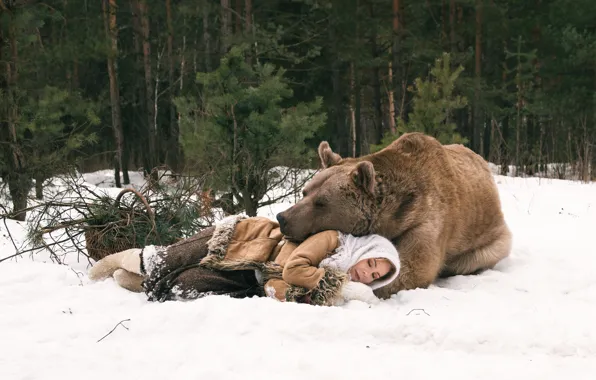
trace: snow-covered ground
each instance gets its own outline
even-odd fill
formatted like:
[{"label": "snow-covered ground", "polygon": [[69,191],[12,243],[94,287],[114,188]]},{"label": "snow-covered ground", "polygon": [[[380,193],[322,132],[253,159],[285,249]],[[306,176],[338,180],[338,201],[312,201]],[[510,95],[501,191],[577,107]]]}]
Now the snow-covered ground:
[{"label": "snow-covered ground", "polygon": [[[461,276],[439,281],[429,288],[402,292],[374,307],[355,300],[340,308],[281,303],[265,298],[236,300],[216,295],[190,302],[148,303],[142,294],[129,293],[110,280],[92,284],[85,275],[87,261],[70,258],[67,265],[54,264],[42,253],[0,263],[0,379],[295,379],[525,379],[596,379],[596,186],[560,180],[496,176],[506,218],[514,234],[513,254],[494,269],[475,276]],[[18,243],[24,239],[23,224],[12,221],[0,222],[0,259],[15,253],[6,226]],[[87,182],[111,188],[108,171],[84,175]],[[271,217],[290,204],[283,203],[261,209],[259,214]]]}]

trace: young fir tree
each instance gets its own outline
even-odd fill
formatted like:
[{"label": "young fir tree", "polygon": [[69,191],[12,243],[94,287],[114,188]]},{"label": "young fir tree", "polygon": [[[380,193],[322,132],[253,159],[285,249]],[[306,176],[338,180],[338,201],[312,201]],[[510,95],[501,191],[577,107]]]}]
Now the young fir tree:
[{"label": "young fir tree", "polygon": [[0,70],[0,147],[0,178],[0,191],[8,190],[13,206],[9,217],[25,221],[28,196],[35,178],[37,183],[37,196],[41,197],[41,185],[45,179],[66,171],[75,158],[81,156],[80,147],[96,141],[96,135],[86,127],[100,123],[96,113],[98,107],[74,89],[73,74],[65,75],[68,65],[72,60],[75,49],[70,49],[71,40],[67,39],[66,22],[63,14],[53,7],[35,2],[7,2],[0,10],[0,61],[6,63]]},{"label": "young fir tree", "polygon": [[187,164],[194,166],[194,170],[212,173],[217,188],[230,192],[237,203],[250,216],[256,215],[257,208],[271,203],[276,200],[261,201],[273,183],[279,180],[279,171],[271,171],[275,167],[281,165],[300,167],[309,163],[310,155],[305,143],[326,121],[326,115],[321,111],[322,99],[318,98],[309,103],[292,101],[293,92],[284,76],[284,70],[267,63],[247,63],[245,47],[235,46],[221,60],[221,65],[212,73],[197,73],[197,80],[202,87],[202,100],[196,109],[194,100],[189,98],[177,98],[176,103],[181,115],[181,140]]},{"label": "young fir tree", "polygon": [[463,70],[462,65],[453,70],[451,69],[450,56],[447,52],[442,57],[437,59],[434,66],[430,71],[430,78],[426,80],[416,77],[414,89],[408,89],[414,94],[413,103],[413,112],[409,113],[409,119],[407,123],[401,119],[397,119],[397,134],[390,133],[384,136],[381,144],[372,146],[372,151],[377,151],[388,145],[402,134],[410,132],[422,132],[436,138],[443,144],[459,143],[464,145],[469,140],[463,137],[456,131],[457,127],[453,120],[453,111],[465,107],[468,101],[465,97],[454,94],[457,79]]},{"label": "young fir tree", "polygon": [[36,182],[36,198],[43,199],[42,186],[45,180],[68,170],[73,163],[73,153],[77,152],[85,146],[97,142],[97,135],[92,131],[101,123],[97,114],[99,106],[95,103],[84,99],[77,93],[54,87],[47,86],[38,92],[38,96],[30,97],[22,108],[21,118],[22,122],[19,129],[22,140],[22,146],[28,154],[28,161],[30,173]]}]

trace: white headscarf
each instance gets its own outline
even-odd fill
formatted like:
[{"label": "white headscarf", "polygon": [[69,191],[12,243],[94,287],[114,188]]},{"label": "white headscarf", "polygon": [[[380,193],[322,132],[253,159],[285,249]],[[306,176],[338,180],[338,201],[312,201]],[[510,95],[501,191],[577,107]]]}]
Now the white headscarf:
[{"label": "white headscarf", "polygon": [[390,275],[374,281],[368,285],[373,289],[377,289],[390,283],[398,276],[400,269],[400,264],[399,255],[394,245],[387,239],[379,235],[374,234],[358,237],[349,234],[345,234],[338,231],[339,235],[339,243],[335,253],[322,260],[319,266],[324,267],[333,268],[346,273],[359,261],[370,258],[384,258],[390,261],[396,270]]}]

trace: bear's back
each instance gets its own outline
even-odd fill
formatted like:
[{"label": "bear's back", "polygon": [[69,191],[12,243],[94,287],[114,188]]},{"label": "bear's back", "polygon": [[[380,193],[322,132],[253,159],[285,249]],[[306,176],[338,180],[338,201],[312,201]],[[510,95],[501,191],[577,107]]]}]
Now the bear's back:
[{"label": "bear's back", "polygon": [[443,145],[430,136],[415,132],[402,135],[386,148],[388,155],[392,150],[397,162],[394,170],[403,170],[409,172],[404,176],[425,188],[424,195],[433,201],[427,204],[441,205],[441,210],[427,210],[434,215],[442,215],[446,224],[450,225],[452,233],[449,239],[448,250],[458,251],[484,244],[482,233],[504,223],[498,191],[494,179],[486,161],[470,149],[460,144]]}]

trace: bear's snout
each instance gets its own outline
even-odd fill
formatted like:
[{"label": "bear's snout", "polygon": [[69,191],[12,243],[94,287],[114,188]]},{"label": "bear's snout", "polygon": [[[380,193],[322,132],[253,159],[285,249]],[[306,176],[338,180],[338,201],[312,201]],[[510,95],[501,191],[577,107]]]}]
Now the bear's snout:
[{"label": "bear's snout", "polygon": [[281,212],[276,215],[276,218],[280,226],[280,231],[281,229],[282,234],[285,234],[286,220],[284,216],[283,216]]}]

